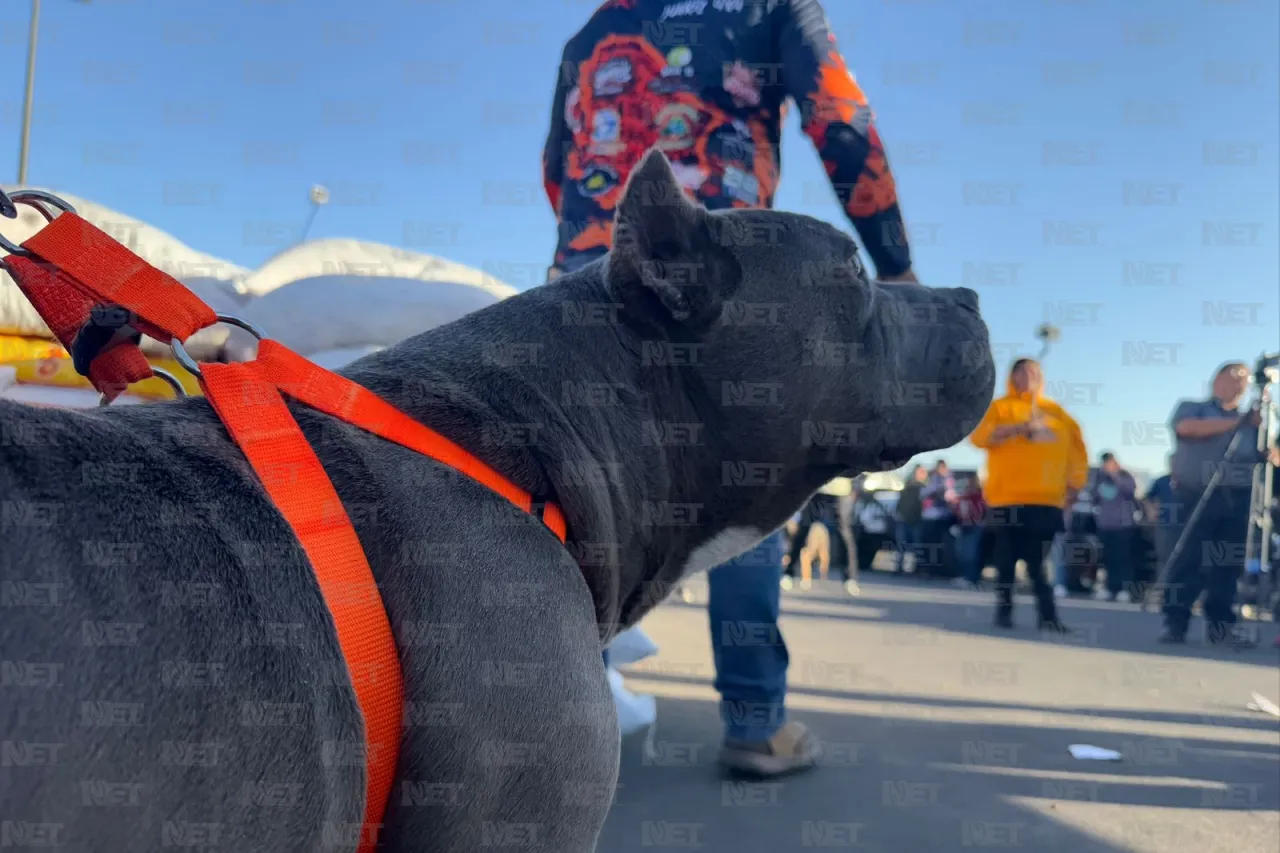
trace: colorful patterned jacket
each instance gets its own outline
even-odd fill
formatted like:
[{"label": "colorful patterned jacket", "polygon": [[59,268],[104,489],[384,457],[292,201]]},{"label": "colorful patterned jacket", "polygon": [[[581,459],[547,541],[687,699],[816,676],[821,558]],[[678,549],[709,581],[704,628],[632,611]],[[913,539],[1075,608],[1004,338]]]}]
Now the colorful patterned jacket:
[{"label": "colorful patterned jacket", "polygon": [[779,181],[780,129],[789,101],[799,105],[803,129],[817,148],[838,198],[882,279],[902,275],[912,266],[893,178],[866,99],[840,55],[819,0],[609,0],[564,47],[543,161],[545,189],[560,226],[552,275],[570,271],[606,253],[611,243],[613,211],[627,176],[644,152],[655,144],[666,152],[686,190],[709,209],[771,206]]}]

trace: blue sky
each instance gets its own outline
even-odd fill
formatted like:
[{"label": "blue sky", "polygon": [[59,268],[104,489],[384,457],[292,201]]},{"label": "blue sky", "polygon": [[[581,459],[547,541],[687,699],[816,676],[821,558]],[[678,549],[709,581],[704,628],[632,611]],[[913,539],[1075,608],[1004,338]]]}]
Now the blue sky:
[{"label": "blue sky", "polygon": [[[1209,372],[1222,361],[1280,349],[1280,267],[1277,256],[1280,121],[1277,58],[1280,13],[1272,0],[829,0],[828,14],[847,60],[872,102],[897,178],[921,280],[934,285],[968,284],[980,292],[1003,370],[1013,354],[1036,350],[1032,329],[1047,318],[1063,328],[1046,366],[1051,391],[1081,420],[1092,452],[1111,447],[1136,468],[1161,469],[1166,451],[1163,424],[1178,397],[1202,395]],[[539,282],[553,249],[553,218],[539,187],[539,160],[561,45],[598,4],[576,0],[368,0],[358,4],[318,0],[44,0],[29,182],[77,194],[155,224],[198,249],[254,267],[285,247],[306,218],[308,186],[324,182],[335,198],[316,219],[311,237],[346,236],[408,246],[492,271],[521,289]],[[0,17],[0,162],[15,165],[29,3],[9,0]],[[778,207],[818,216],[847,228],[794,114],[786,132]],[[957,464],[975,464],[976,452],[958,447],[945,454]]]}]

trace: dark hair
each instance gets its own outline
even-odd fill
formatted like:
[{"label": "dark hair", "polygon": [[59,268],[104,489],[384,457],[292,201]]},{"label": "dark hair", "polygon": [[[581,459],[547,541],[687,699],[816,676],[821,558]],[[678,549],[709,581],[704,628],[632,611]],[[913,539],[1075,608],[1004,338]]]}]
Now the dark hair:
[{"label": "dark hair", "polygon": [[1224,363],[1215,371],[1214,376],[1215,380],[1228,371],[1234,368],[1244,368],[1247,372],[1248,366],[1245,362],[1237,361],[1229,361]]},{"label": "dark hair", "polygon": [[1038,363],[1035,359],[1028,357],[1021,357],[1014,361],[1010,369],[1010,374],[1027,365],[1038,365]]},{"label": "dark hair", "polygon": [[1115,453],[1108,451],[1102,453],[1100,457],[1100,461],[1104,463],[1109,462],[1115,460]]}]

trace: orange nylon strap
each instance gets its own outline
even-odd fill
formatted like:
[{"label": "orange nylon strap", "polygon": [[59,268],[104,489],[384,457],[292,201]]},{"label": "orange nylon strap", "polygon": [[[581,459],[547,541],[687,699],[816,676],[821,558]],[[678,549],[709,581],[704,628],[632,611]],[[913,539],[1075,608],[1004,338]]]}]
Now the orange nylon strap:
[{"label": "orange nylon strap", "polygon": [[199,330],[216,323],[216,313],[180,282],[152,266],[105,233],[74,213],[65,212],[23,243],[23,247],[59,268],[98,304],[115,304],[127,308],[142,321],[144,333],[165,343],[174,338],[185,340]]},{"label": "orange nylon strap", "polygon": [[252,466],[270,499],[290,526],[308,557],[330,614],[364,720],[367,776],[364,824],[358,851],[373,852],[394,779],[401,727],[403,683],[393,636],[377,585],[355,531],[328,476],[273,383],[259,363],[202,365],[202,387],[216,412]]},{"label": "orange nylon strap", "polygon": [[[493,490],[526,512],[535,513],[564,543],[567,523],[555,504],[535,505],[533,497],[459,446],[410,418],[356,383],[321,368],[275,342],[261,341],[258,360],[245,364],[206,364],[201,367],[201,384],[208,399],[306,553],[332,619],[365,724],[366,802],[359,852],[372,853],[392,787],[398,755],[403,695],[402,673],[388,617],[359,539],[327,474],[285,404],[281,391],[305,404],[455,468]],[[137,330],[162,341],[182,340],[218,320],[213,310],[180,283],[156,269],[75,214],[65,212],[23,245],[47,264],[12,256],[4,260],[16,282],[68,350],[96,305],[120,305],[133,313]],[[137,345],[126,341],[102,351],[90,365],[91,381],[111,398],[131,382],[154,374]]]},{"label": "orange nylon strap", "polygon": [[[269,339],[260,341],[257,360],[269,380],[284,393],[305,404],[395,443],[445,464],[481,483],[527,513],[536,512],[533,496],[455,443],[406,415],[357,383],[322,368],[278,343]],[[560,508],[548,502],[542,512],[542,521],[563,544],[567,536],[567,526]]]},{"label": "orange nylon strap", "polygon": [[[137,330],[163,342],[182,340],[216,321],[216,313],[181,283],[155,268],[78,215],[66,211],[22,244],[44,263],[20,256],[9,256],[3,260],[18,285],[65,348],[71,351],[77,335],[90,321],[92,309],[98,305],[119,305],[135,314]],[[155,375],[137,344],[123,341],[99,353],[90,366],[88,378],[110,401],[130,384]]]},{"label": "orange nylon strap", "polygon": [[[95,302],[85,293],[77,282],[57,267],[35,262],[26,257],[10,255],[3,261],[13,279],[64,348],[70,351],[80,330],[88,321]],[[155,375],[139,347],[131,344],[120,344],[104,351],[90,365],[90,382],[111,400],[123,392],[128,385]]]}]

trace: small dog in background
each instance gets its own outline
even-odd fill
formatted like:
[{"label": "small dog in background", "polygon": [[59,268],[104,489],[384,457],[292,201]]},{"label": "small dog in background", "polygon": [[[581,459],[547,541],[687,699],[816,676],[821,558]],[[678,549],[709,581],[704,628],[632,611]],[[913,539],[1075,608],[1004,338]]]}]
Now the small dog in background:
[{"label": "small dog in background", "polygon": [[[812,572],[815,559],[818,563],[820,579],[826,580],[829,572],[831,560],[831,545],[830,532],[824,523],[815,523],[810,526],[803,548],[800,553],[799,563],[800,589],[810,589],[812,582]],[[792,539],[799,533],[799,524],[794,518],[785,523],[784,528],[788,536]],[[783,556],[784,567],[790,563],[790,554]]]}]

